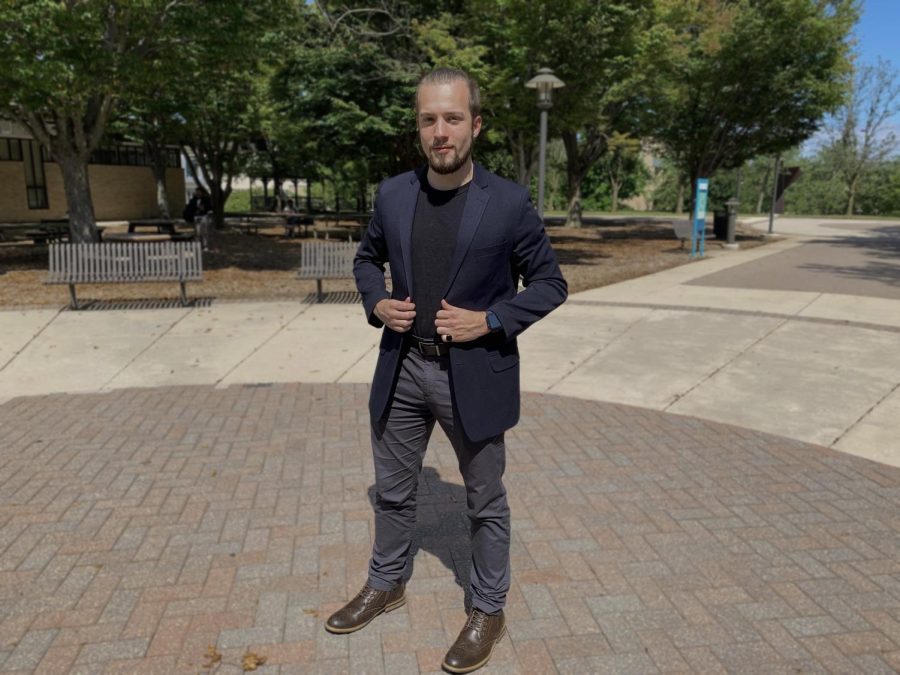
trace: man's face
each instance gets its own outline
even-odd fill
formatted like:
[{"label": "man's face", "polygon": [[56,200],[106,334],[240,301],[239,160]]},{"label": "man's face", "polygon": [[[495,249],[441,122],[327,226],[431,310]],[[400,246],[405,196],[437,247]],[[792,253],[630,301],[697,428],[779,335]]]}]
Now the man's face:
[{"label": "man's face", "polygon": [[451,174],[465,165],[471,154],[474,139],[480,132],[482,117],[472,118],[469,108],[469,94],[467,84],[460,79],[449,83],[425,85],[420,88],[418,95],[417,123],[420,142],[430,167],[438,174]]}]

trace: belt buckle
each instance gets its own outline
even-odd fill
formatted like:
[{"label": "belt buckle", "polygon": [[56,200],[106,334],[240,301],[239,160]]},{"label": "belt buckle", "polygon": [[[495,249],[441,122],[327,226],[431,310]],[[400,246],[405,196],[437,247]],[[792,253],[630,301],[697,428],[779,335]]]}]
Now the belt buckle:
[{"label": "belt buckle", "polygon": [[413,342],[419,353],[425,356],[443,356],[448,353],[446,345],[440,343],[423,341],[413,337]]}]

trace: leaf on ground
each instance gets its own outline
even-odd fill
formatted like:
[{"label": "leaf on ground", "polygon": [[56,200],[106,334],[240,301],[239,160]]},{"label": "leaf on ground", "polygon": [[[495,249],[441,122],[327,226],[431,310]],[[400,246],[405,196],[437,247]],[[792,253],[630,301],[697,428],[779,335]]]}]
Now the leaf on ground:
[{"label": "leaf on ground", "polygon": [[205,669],[209,669],[222,660],[222,654],[218,652],[215,646],[211,644],[209,644],[204,658],[206,662],[202,665]]},{"label": "leaf on ground", "polygon": [[258,655],[248,650],[243,656],[242,661],[242,667],[244,672],[253,671],[266,663],[267,658],[264,656]]},{"label": "leaf on ground", "polygon": [[319,614],[317,609],[309,608],[304,608],[303,610],[305,614],[315,616],[313,617],[318,617]]}]

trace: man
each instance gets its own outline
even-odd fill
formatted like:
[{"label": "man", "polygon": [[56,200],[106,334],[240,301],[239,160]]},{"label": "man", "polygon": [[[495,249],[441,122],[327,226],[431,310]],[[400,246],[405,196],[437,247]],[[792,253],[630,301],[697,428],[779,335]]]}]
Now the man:
[{"label": "man", "polygon": [[195,236],[201,243],[204,251],[209,251],[209,233],[212,210],[211,200],[209,194],[203,186],[197,186],[192,197],[186,205],[183,211],[183,219],[194,226]]},{"label": "man", "polygon": [[[567,289],[542,224],[524,187],[497,177],[472,161],[471,152],[481,127],[479,86],[465,72],[441,68],[424,77],[417,88],[416,110],[418,133],[428,167],[387,179],[379,189],[372,220],[357,253],[353,269],[369,323],[384,328],[369,402],[376,481],[375,539],[367,583],[359,594],[325,623],[327,631],[345,634],[362,628],[379,614],[403,605],[405,577],[415,520],[417,482],[429,437],[437,420],[453,445],[466,487],[472,537],[471,610],[464,628],[442,663],[452,673],[466,673],[485,665],[506,627],[503,611],[509,586],[510,515],[502,479],[505,466],[504,431],[516,424],[519,416],[519,359],[515,336],[566,300]],[[385,290],[384,263],[390,263],[393,291]],[[526,288],[517,294],[520,276]]]}]

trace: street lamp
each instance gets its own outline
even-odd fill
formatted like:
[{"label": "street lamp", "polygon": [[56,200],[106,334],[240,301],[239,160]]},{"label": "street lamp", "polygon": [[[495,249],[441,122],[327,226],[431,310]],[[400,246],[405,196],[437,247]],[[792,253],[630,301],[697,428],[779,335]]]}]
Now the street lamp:
[{"label": "street lamp", "polygon": [[526,87],[536,89],[538,94],[538,101],[537,105],[540,110],[539,182],[538,187],[538,213],[542,218],[544,214],[544,200],[545,166],[547,134],[547,121],[548,111],[552,106],[552,90],[565,86],[563,82],[555,76],[550,68],[540,68],[537,75],[528,81]]}]

